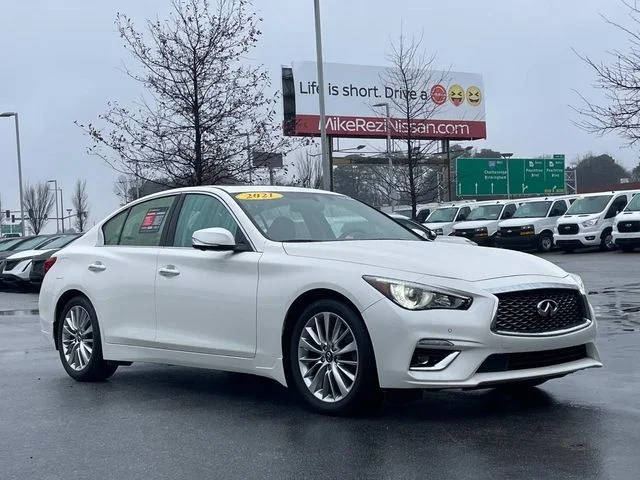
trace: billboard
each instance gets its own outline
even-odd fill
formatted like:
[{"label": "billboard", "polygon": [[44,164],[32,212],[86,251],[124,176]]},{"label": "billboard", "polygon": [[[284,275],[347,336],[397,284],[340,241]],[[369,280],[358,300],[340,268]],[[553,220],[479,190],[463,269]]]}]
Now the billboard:
[{"label": "billboard", "polygon": [[492,158],[456,158],[457,184],[457,196],[504,195],[560,194],[565,192],[565,160],[564,155],[554,155],[554,158],[539,158],[535,159],[517,158],[504,159]]},{"label": "billboard", "polygon": [[[409,128],[414,139],[448,139],[467,140],[486,138],[484,86],[480,74],[445,71],[431,71],[428,76],[433,82],[420,91],[407,91],[398,85],[389,85],[383,80],[389,77],[389,67],[382,67],[332,63],[324,63],[326,127],[328,135],[348,137],[378,138],[387,136],[385,109],[373,105],[387,102],[390,107],[390,133],[393,138],[406,138]],[[289,68],[283,67],[283,92],[285,119],[285,134],[312,137],[320,134],[317,73],[315,62],[296,62]],[[395,108],[394,101],[407,99],[411,102],[428,102],[429,118],[415,118],[408,122],[405,114]]]}]

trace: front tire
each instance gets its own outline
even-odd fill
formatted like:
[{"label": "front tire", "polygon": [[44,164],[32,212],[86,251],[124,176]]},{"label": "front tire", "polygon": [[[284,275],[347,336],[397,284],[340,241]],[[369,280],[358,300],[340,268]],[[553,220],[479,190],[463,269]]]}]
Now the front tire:
[{"label": "front tire", "polygon": [[310,407],[321,413],[339,415],[365,411],[379,403],[382,397],[378,384],[374,354],[367,330],[358,313],[346,305],[336,300],[327,299],[314,302],[305,309],[299,317],[293,329],[290,340],[289,365],[294,389]]},{"label": "front tire", "polygon": [[612,231],[608,230],[603,233],[603,234],[601,238],[600,250],[603,251],[612,251],[616,249],[617,247],[613,240]]},{"label": "front tire", "polygon": [[96,314],[92,305],[86,297],[78,296],[71,299],[62,310],[57,331],[59,354],[64,369],[71,377],[78,381],[102,381],[113,375],[117,368],[117,364],[105,361],[102,356],[100,332]]},{"label": "front tire", "polygon": [[553,247],[553,236],[552,236],[548,234],[541,234],[540,238],[538,242],[538,248],[537,246],[538,251],[543,253],[551,251]]}]

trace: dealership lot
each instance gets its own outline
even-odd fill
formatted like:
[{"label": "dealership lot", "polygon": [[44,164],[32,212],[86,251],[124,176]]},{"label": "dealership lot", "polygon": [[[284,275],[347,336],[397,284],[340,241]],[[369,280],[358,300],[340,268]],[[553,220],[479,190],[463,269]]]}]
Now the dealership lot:
[{"label": "dealership lot", "polygon": [[387,403],[378,414],[361,418],[332,418],[310,413],[275,382],[252,376],[177,367],[139,364],[120,369],[112,379],[102,384],[79,384],[68,377],[60,365],[55,351],[39,336],[36,316],[37,298],[34,293],[0,292],[0,386],[2,405],[0,420],[0,478],[192,478],[213,477],[224,478],[321,476],[327,478],[399,477],[404,478],[636,478],[640,467],[638,455],[640,411],[640,282],[636,273],[640,254],[586,252],[573,254],[550,253],[543,257],[584,278],[599,319],[599,346],[605,368],[580,372],[548,383],[523,395],[487,390],[426,393],[422,400],[411,403]]}]

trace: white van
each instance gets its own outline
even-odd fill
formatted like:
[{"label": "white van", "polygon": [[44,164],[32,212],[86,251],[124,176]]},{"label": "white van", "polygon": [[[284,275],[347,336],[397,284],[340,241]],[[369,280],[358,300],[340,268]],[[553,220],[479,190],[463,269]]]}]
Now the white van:
[{"label": "white van", "polygon": [[631,251],[635,248],[640,247],[640,194],[636,194],[623,211],[615,217],[613,229],[613,239],[615,244],[621,249],[626,252]]},{"label": "white van", "polygon": [[536,249],[542,252],[550,251],[553,247],[554,237],[554,229],[559,218],[566,213],[572,202],[576,199],[577,195],[569,196],[553,196],[528,199],[519,206],[512,218],[499,222],[499,229],[496,236],[496,246],[505,248],[524,249]]},{"label": "white van", "polygon": [[441,204],[438,208],[432,211],[423,224],[437,235],[442,235],[447,236],[452,234],[453,228],[457,223],[465,220],[477,202],[463,203],[451,203]]},{"label": "white van", "polygon": [[477,202],[465,221],[456,224],[453,228],[453,234],[457,236],[461,236],[472,240],[480,245],[493,245],[495,240],[499,222],[511,218],[516,211],[520,201],[508,200],[495,200],[497,201]]},{"label": "white van", "polygon": [[[414,220],[420,222],[418,223],[423,223],[433,210],[439,206],[439,203],[431,202],[433,203],[417,204],[416,207],[416,217]],[[386,206],[381,208],[380,210],[388,214],[396,214],[401,215],[407,218],[412,219],[412,210],[411,205],[398,205],[393,208]]]},{"label": "white van", "polygon": [[599,246],[601,250],[614,250],[616,246],[612,235],[614,218],[622,211],[633,196],[640,191],[614,191],[585,194],[578,197],[565,214],[558,221],[554,236],[555,245],[566,252],[571,252],[579,248]]}]

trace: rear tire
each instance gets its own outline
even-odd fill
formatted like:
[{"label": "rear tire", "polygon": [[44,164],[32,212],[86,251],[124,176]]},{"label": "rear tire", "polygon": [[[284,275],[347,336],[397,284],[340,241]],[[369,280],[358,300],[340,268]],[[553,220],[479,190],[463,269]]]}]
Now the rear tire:
[{"label": "rear tire", "polygon": [[112,376],[118,368],[117,364],[105,361],[102,355],[100,331],[95,310],[87,298],[82,296],[76,296],[67,302],[60,315],[57,336],[60,359],[65,370],[71,377],[78,381],[102,381]]},{"label": "rear tire", "polygon": [[547,233],[542,233],[539,239],[537,248],[539,252],[549,252],[553,247],[553,236]]},{"label": "rear tire", "polygon": [[289,339],[289,359],[290,383],[297,394],[312,408],[320,413],[334,415],[345,415],[355,413],[368,413],[380,404],[382,396],[379,386],[373,349],[367,330],[359,314],[344,303],[331,299],[315,301],[306,308],[298,318]]}]

